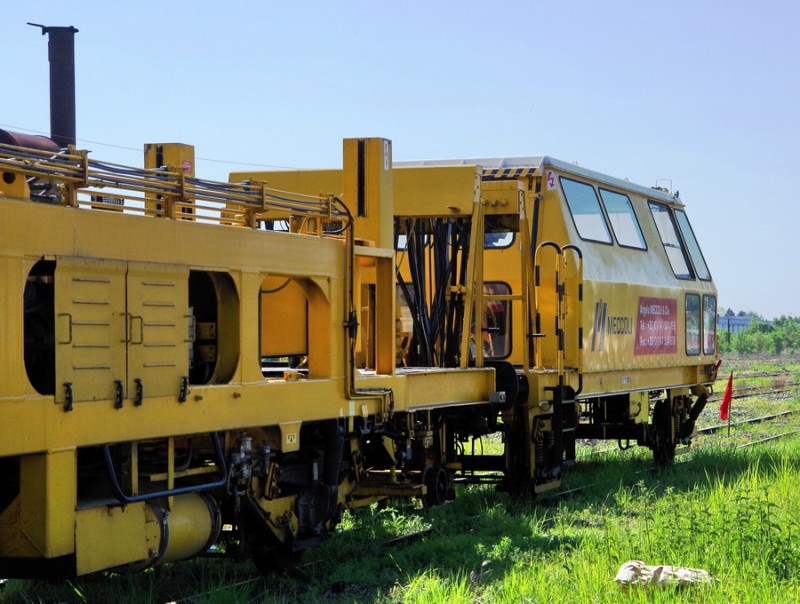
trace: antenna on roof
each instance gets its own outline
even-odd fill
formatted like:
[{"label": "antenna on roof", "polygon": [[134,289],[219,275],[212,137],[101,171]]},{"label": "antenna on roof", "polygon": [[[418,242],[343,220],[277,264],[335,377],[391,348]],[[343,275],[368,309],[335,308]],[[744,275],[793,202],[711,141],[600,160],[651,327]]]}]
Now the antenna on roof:
[{"label": "antenna on roof", "polygon": [[[664,192],[671,193],[672,191],[672,179],[656,179],[655,185],[653,188]],[[668,183],[668,187],[661,186],[659,183]]]}]

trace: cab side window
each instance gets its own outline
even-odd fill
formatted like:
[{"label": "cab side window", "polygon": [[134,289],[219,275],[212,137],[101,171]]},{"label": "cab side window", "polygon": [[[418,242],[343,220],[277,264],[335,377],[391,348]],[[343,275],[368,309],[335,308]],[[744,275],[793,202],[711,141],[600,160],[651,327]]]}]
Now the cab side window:
[{"label": "cab side window", "polygon": [[659,234],[673,271],[675,275],[678,279],[693,279],[694,275],[691,271],[685,251],[673,218],[672,213],[667,205],[650,201],[649,206]]},{"label": "cab side window", "polygon": [[[507,358],[511,352],[511,304],[509,300],[484,300],[484,311],[483,324],[481,329],[485,357],[492,359],[500,359]],[[484,282],[484,296],[511,296],[511,287],[505,282]]]},{"label": "cab side window", "polygon": [[627,195],[601,188],[599,190],[607,214],[618,243],[622,246],[645,250],[647,247],[631,202]]},{"label": "cab side window", "polygon": [[560,182],[575,225],[581,238],[587,240],[610,244],[612,240],[610,232],[598,198],[594,188],[588,184],[561,177]]},{"label": "cab side window", "polygon": [[687,294],[685,300],[685,330],[686,354],[690,356],[695,356],[700,354],[701,327],[700,298],[700,294]]},{"label": "cab side window", "polygon": [[675,213],[680,230],[687,247],[692,262],[696,273],[699,279],[704,280],[710,280],[711,276],[699,246],[685,212],[681,210],[676,210]]},{"label": "cab side window", "polygon": [[705,295],[703,298],[703,350],[704,354],[714,354],[716,350],[716,327],[717,305],[716,295]]}]

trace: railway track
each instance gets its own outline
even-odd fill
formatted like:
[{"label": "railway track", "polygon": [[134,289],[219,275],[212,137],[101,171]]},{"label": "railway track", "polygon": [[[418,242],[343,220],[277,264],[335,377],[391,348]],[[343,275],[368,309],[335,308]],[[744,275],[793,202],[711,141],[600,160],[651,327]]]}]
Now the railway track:
[{"label": "railway track", "polygon": [[712,434],[722,429],[729,427],[735,427],[748,424],[764,422],[783,417],[788,417],[800,412],[800,409],[794,409],[773,414],[740,420],[734,422],[705,427],[697,430],[697,434]]},{"label": "railway track", "polygon": [[[767,396],[775,394],[781,394],[796,391],[800,386],[800,382],[795,381],[785,384],[780,388],[765,388],[762,386],[752,386],[735,389],[731,399],[740,399],[751,398],[757,396]],[[708,403],[720,402],[723,397],[718,395],[708,399]]]},{"label": "railway track", "polygon": [[[728,423],[715,425],[696,430],[698,434],[713,434],[720,430],[748,424],[759,423],[770,420],[793,415],[800,412],[800,409],[795,409],[753,418],[749,418]],[[595,451],[591,451],[577,457],[584,458],[620,450],[624,450],[626,448],[617,446],[619,447],[611,447]]]},{"label": "railway track", "polygon": [[[800,413],[800,409],[794,409],[773,414],[731,422],[730,427],[766,422],[795,415]],[[734,445],[736,449],[751,447],[798,435],[800,434],[800,428]],[[572,497],[601,483],[589,483],[560,491],[547,496],[547,500],[558,501]],[[730,426],[726,423],[703,428],[697,431],[700,434],[713,434]],[[634,473],[635,476],[653,472],[659,469],[655,466],[651,466]],[[593,452],[588,455],[599,454],[618,450],[616,447]],[[676,464],[689,462],[692,458],[686,458],[673,462]]]},{"label": "railway track", "polygon": [[[748,370],[746,365],[742,365],[736,362],[733,370],[735,379],[748,379],[770,377],[798,375],[798,370],[783,368],[769,371],[761,370]],[[723,381],[723,373],[726,377],[729,372],[727,369],[719,371],[720,381]],[[763,362],[769,363],[769,360],[760,360],[756,362],[760,364]]]},{"label": "railway track", "polygon": [[[591,488],[598,486],[603,483],[589,483],[539,497],[536,503],[542,506],[552,506],[576,496]],[[414,531],[385,540],[382,544],[383,548],[400,547],[435,533],[435,529],[429,526],[420,530]],[[731,427],[743,426],[777,420],[783,418],[788,418],[800,413],[800,409],[793,409],[772,414],[730,422]],[[800,435],[800,428],[735,445],[735,449],[748,448],[794,436]],[[196,600],[199,596],[210,597],[223,589],[257,583],[264,580],[263,577],[256,577],[174,601],[177,604],[181,604]],[[307,576],[320,564],[330,562],[334,558],[323,558],[306,562],[293,567],[292,572],[302,577]],[[697,431],[701,434],[711,435],[729,426],[725,423],[706,427]],[[655,466],[649,466],[637,471],[632,476],[637,477],[659,471]],[[675,463],[689,463],[692,458],[677,459]],[[619,485],[615,482],[608,487],[613,488]],[[606,449],[601,452],[608,452],[615,449]],[[330,588],[336,592],[336,584]],[[253,602],[258,601],[257,597]]]},{"label": "railway track", "polygon": [[776,435],[743,444],[737,445],[737,448],[743,448],[756,445],[790,436],[800,433],[800,428],[789,432]]},{"label": "railway track", "polygon": [[[746,400],[755,398],[760,396],[774,400],[782,400],[787,395],[795,397],[800,384],[795,378],[800,376],[795,372],[768,372],[737,373],[735,377],[741,381],[748,378],[790,378],[778,387],[767,387],[759,385],[737,387],[734,391],[733,400]],[[756,417],[746,417],[730,422],[731,429],[742,428],[759,424],[796,419],[800,413],[800,409],[790,409],[772,413],[762,414]],[[536,504],[544,507],[558,505],[558,502],[571,499],[590,489],[605,484],[601,482],[588,483],[538,497]],[[381,548],[402,548],[414,542],[436,534],[435,527],[428,527],[387,539],[381,543]],[[755,438],[731,446],[736,449],[749,448],[800,435],[800,427],[796,428],[790,425],[785,432]],[[248,585],[257,585],[265,579],[256,577],[174,601],[183,604],[196,600],[198,597],[213,599],[215,593],[231,587],[244,587]],[[301,578],[311,577],[320,564],[328,563],[336,558],[325,557],[297,565],[291,571]],[[729,426],[727,422],[701,427],[696,432],[705,437],[713,436]],[[629,475],[633,481],[640,480],[642,476],[658,471],[655,467],[649,465]],[[588,453],[578,457],[585,458],[617,450],[617,446]],[[709,407],[720,402],[722,397],[718,395],[709,400]],[[677,458],[675,463],[688,463],[692,461],[692,457]],[[333,585],[328,589],[331,594],[337,593],[337,585]],[[609,490],[619,486],[618,482],[608,484]],[[747,412],[741,406],[736,410],[740,413]],[[251,602],[260,601],[260,596],[256,596]],[[351,530],[359,531],[364,529],[356,528]]]},{"label": "railway track", "polygon": [[[771,401],[778,401],[797,397],[800,386],[800,381],[792,381],[779,388],[758,386],[754,386],[735,389],[731,400],[743,400],[758,397],[770,398]],[[800,409],[788,410],[756,417],[746,418],[727,423],[704,427],[697,430],[697,434],[704,435],[712,434],[723,428],[732,428],[743,425],[757,423],[788,416],[798,413]],[[578,454],[577,459],[584,459],[618,450],[623,450],[627,448],[618,443],[618,446],[594,450]],[[717,396],[708,400],[709,409],[722,401],[722,396]],[[794,375],[794,372],[781,372],[777,373],[766,373],[767,376],[780,375]]]}]

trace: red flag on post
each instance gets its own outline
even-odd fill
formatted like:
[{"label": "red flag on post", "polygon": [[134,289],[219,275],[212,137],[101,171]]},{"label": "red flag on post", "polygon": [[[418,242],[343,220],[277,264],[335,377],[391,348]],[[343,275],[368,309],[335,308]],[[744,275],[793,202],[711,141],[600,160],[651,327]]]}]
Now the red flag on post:
[{"label": "red flag on post", "polygon": [[731,372],[724,394],[722,402],[719,409],[720,413],[720,420],[727,420],[729,416],[730,405],[732,398],[732,388],[733,372]]}]

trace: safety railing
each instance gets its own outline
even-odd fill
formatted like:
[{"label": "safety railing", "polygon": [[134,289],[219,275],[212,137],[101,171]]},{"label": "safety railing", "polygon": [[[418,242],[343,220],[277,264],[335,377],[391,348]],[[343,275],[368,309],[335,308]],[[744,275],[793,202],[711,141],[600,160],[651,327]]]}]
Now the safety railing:
[{"label": "safety railing", "polygon": [[302,220],[315,219],[320,224],[334,224],[347,221],[349,216],[346,207],[333,195],[307,195],[274,189],[261,182],[225,183],[191,177],[181,170],[137,168],[90,159],[87,152],[71,148],[58,154],[24,147],[0,144],[0,172],[21,175],[26,179],[31,200],[62,205],[216,224],[246,226],[256,229],[263,220]]}]

